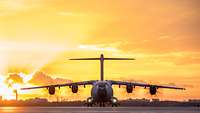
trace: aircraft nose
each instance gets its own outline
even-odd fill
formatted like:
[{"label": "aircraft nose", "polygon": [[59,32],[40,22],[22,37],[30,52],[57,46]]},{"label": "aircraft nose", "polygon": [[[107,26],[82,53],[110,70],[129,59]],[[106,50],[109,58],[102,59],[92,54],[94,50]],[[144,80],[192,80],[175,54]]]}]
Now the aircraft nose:
[{"label": "aircraft nose", "polygon": [[98,89],[98,95],[101,97],[105,97],[107,93],[107,92],[105,87],[102,87]]}]

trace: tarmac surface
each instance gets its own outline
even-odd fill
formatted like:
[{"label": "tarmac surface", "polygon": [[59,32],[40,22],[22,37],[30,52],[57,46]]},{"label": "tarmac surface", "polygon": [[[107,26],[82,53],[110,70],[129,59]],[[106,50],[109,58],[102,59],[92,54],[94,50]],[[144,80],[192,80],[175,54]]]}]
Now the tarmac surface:
[{"label": "tarmac surface", "polygon": [[84,107],[0,107],[0,113],[111,113],[115,112],[116,113],[200,113],[200,108],[194,107],[106,107],[102,108],[98,107],[90,107],[92,108]]}]

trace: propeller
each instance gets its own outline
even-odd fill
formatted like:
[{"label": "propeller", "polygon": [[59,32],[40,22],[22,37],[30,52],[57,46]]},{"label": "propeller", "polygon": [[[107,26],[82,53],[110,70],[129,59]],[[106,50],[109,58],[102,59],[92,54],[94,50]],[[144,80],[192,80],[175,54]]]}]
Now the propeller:
[{"label": "propeller", "polygon": [[157,89],[156,94],[155,95],[151,95],[149,91],[149,88],[146,88],[145,93],[144,92],[145,97],[146,97],[150,99],[155,99],[159,98],[163,96],[163,92],[162,89]]}]

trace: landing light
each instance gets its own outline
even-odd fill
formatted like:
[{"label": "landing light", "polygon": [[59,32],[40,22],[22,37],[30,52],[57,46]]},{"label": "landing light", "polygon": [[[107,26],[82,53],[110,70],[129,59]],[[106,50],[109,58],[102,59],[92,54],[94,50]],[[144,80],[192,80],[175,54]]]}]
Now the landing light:
[{"label": "landing light", "polygon": [[92,101],[92,99],[88,99],[88,102],[91,103]]},{"label": "landing light", "polygon": [[113,99],[113,103],[116,103],[118,101],[115,99]]}]

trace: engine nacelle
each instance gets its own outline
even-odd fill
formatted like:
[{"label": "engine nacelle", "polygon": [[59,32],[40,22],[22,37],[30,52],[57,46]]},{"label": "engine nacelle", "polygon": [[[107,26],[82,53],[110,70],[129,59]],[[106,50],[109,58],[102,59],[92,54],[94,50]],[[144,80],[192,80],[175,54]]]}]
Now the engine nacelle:
[{"label": "engine nacelle", "polygon": [[129,85],[126,85],[126,89],[127,93],[132,93],[133,91],[133,86],[131,84],[127,84]]},{"label": "engine nacelle", "polygon": [[55,87],[51,86],[48,88],[48,91],[50,95],[54,95],[55,93]]},{"label": "engine nacelle", "polygon": [[77,93],[78,91],[78,85],[76,84],[72,84],[71,88],[73,93]]},{"label": "engine nacelle", "polygon": [[150,86],[150,87],[149,91],[151,95],[155,95],[157,91],[157,87],[155,86]]}]

